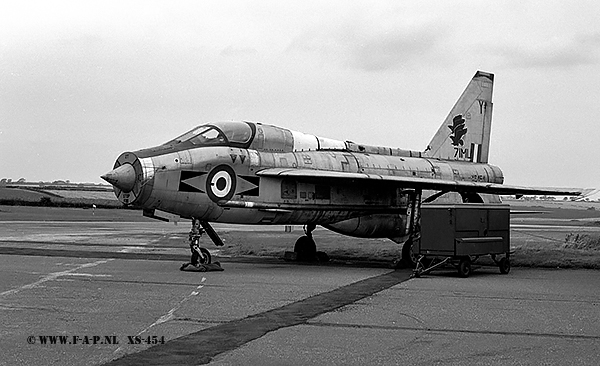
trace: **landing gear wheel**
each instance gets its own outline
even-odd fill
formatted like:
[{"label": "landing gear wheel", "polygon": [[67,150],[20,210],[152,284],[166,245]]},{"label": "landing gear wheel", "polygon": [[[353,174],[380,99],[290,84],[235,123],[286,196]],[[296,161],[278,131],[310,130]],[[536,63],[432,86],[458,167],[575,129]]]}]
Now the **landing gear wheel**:
[{"label": "landing gear wheel", "polygon": [[409,238],[404,244],[402,250],[402,261],[410,268],[415,268],[417,264],[418,258],[418,253],[415,252],[413,246],[413,241]]},{"label": "landing gear wheel", "polygon": [[471,264],[471,260],[468,258],[464,259],[461,259],[458,266],[458,273],[460,277],[464,278],[469,277],[472,271]]},{"label": "landing gear wheel", "polygon": [[297,259],[303,261],[312,261],[316,259],[316,255],[317,253],[316,248],[316,244],[312,238],[308,236],[301,236],[296,242],[294,247],[294,251],[297,255]]},{"label": "landing gear wheel", "polygon": [[316,254],[316,258],[318,262],[329,262],[330,259],[327,253],[321,251],[317,251]]},{"label": "landing gear wheel", "polygon": [[200,264],[210,264],[212,260],[210,253],[207,249],[200,247],[194,246],[192,249],[191,263],[192,265],[197,266]]},{"label": "landing gear wheel", "polygon": [[508,274],[510,271],[511,266],[510,265],[510,261],[508,258],[504,257],[498,262],[499,269],[501,274]]}]

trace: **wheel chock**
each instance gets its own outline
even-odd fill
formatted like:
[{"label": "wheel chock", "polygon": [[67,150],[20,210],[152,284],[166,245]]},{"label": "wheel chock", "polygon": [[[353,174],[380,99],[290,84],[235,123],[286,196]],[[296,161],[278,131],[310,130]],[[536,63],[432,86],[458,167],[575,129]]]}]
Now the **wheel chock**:
[{"label": "wheel chock", "polygon": [[200,272],[218,271],[222,271],[225,270],[221,267],[220,262],[213,262],[215,263],[205,264],[199,264],[196,266],[191,263],[184,263],[180,268],[181,271]]}]

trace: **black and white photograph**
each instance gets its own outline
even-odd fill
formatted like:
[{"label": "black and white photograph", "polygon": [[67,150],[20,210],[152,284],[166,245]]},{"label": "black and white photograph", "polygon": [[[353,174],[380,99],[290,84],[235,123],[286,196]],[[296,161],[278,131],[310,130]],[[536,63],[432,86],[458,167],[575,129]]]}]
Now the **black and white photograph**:
[{"label": "black and white photograph", "polygon": [[600,3],[592,1],[356,0],[297,1],[253,0],[117,1],[27,0],[0,2],[0,335],[1,365],[597,365],[600,358],[600,198]]}]

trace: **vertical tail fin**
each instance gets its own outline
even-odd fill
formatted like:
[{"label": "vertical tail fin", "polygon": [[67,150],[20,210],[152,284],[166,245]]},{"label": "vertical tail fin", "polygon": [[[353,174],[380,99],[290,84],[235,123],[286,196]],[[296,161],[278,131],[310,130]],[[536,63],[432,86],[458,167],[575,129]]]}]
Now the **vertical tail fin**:
[{"label": "vertical tail fin", "polygon": [[478,71],[472,79],[429,144],[423,156],[444,159],[488,163],[492,113],[492,97],[494,74]]}]

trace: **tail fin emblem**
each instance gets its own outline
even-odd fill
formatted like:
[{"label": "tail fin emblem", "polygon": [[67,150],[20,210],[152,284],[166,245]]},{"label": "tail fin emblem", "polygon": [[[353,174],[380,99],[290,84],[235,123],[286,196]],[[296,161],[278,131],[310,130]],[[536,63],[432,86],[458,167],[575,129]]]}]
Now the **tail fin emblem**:
[{"label": "tail fin emblem", "polygon": [[463,137],[467,134],[467,129],[465,125],[466,120],[463,117],[461,113],[453,118],[453,125],[448,125],[448,128],[453,132],[450,136],[453,146],[463,146],[464,144]]}]

